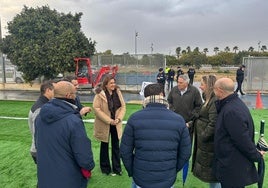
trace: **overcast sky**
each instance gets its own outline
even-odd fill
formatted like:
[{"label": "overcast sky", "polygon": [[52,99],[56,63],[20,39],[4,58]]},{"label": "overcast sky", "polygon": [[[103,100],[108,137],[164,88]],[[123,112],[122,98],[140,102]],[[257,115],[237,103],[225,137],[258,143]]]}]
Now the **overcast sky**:
[{"label": "overcast sky", "polygon": [[268,0],[56,0],[0,0],[0,13],[3,37],[7,34],[6,27],[8,22],[12,20],[16,14],[20,14],[23,6],[33,7],[47,5],[52,9],[56,9],[58,12],[73,13],[83,12],[81,21],[82,25],[82,30],[86,36],[97,42],[96,51],[103,52],[109,49],[115,54],[121,54],[127,52],[131,54],[135,54],[135,31],[138,32],[137,41],[137,53],[151,53],[151,47],[153,47],[153,53],[175,54],[175,50],[178,46],[184,49],[189,46],[193,49],[198,46],[201,51],[207,47],[212,54],[214,46],[222,50],[228,45],[232,51],[234,46],[238,46],[239,50],[247,50],[251,45],[257,52],[258,48],[258,42],[261,41],[260,46],[265,45],[268,47],[268,23],[267,19],[268,9]]}]

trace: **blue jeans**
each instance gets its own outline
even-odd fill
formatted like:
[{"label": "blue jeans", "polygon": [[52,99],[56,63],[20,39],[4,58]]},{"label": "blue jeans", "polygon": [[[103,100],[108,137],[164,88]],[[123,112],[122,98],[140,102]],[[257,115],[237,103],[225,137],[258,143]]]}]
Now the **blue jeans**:
[{"label": "blue jeans", "polygon": [[209,183],[209,188],[221,188],[221,184],[219,183]]},{"label": "blue jeans", "polygon": [[[141,188],[141,187],[135,184],[134,179],[132,182],[131,188]],[[173,188],[173,187],[174,186],[170,187]]]}]

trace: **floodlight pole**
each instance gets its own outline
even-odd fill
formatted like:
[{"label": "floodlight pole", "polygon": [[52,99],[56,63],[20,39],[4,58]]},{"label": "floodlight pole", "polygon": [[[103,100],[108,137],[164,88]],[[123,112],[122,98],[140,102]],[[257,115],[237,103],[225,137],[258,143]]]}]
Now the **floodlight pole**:
[{"label": "floodlight pole", "polygon": [[137,55],[137,41],[138,33],[139,32],[135,31],[135,55]]}]

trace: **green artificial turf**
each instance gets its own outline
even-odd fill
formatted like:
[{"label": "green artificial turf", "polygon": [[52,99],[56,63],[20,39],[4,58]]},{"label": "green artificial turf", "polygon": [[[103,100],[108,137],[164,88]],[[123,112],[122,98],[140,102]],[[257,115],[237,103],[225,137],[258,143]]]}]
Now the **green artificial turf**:
[{"label": "green artificial turf", "polygon": [[[31,143],[31,137],[27,122],[28,112],[33,103],[34,102],[20,101],[0,101],[0,116],[15,117],[25,119],[6,119],[0,118],[0,187],[7,188],[27,188],[36,187],[36,167],[30,155],[29,151]],[[93,171],[93,175],[89,182],[88,187],[93,188],[127,188],[131,187],[131,178],[128,177],[125,169],[122,176],[115,176],[115,177],[103,175],[100,170],[99,165],[99,143],[93,137],[93,123],[84,123],[89,137],[92,141],[92,148],[96,165]],[[259,133],[259,128],[260,120],[263,119],[268,123],[268,110],[251,110],[255,125],[255,131]],[[189,169],[187,180],[184,188],[207,188],[208,186],[206,183],[202,182],[193,176]],[[141,105],[127,104],[127,112],[124,119],[126,121],[131,114],[142,108]],[[174,187],[182,187],[182,182],[181,173],[178,173],[178,177]],[[94,118],[94,114],[90,113],[83,119],[85,120]],[[265,179],[264,187],[268,187],[268,179]],[[257,185],[247,186],[250,188],[257,188]],[[265,131],[268,135],[268,127],[266,124]],[[92,106],[92,103],[86,103],[87,106]],[[260,135],[256,134],[256,140]],[[268,173],[268,169],[266,164],[266,172]],[[268,140],[267,135],[265,140]],[[268,161],[266,156],[266,163]]]}]

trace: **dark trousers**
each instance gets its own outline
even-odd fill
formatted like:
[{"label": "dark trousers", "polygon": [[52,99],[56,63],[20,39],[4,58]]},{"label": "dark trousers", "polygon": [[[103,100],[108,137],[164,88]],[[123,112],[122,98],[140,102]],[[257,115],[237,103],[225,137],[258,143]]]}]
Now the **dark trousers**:
[{"label": "dark trousers", "polygon": [[168,80],[168,90],[173,88],[173,84],[174,80],[172,79],[173,80]]},{"label": "dark trousers", "polygon": [[159,83],[162,88],[163,95],[165,98],[165,83]]},{"label": "dark trousers", "polygon": [[190,79],[189,82],[190,85],[193,85],[193,79],[195,78],[191,77],[188,79]]},{"label": "dark trousers", "polygon": [[[119,141],[117,133],[116,127],[110,125],[111,144],[112,152],[112,170],[114,173],[118,173],[121,172],[120,156],[119,147]],[[102,173],[104,173],[108,174],[111,172],[111,168],[109,156],[109,143],[101,142],[100,153],[100,166]]]},{"label": "dark trousers", "polygon": [[36,155],[37,157],[36,153],[32,152],[30,152],[33,160],[36,165],[37,163],[37,158]]},{"label": "dark trousers", "polygon": [[242,82],[244,81],[241,81],[237,80],[237,88],[235,92],[241,91],[239,92],[242,94],[244,94],[242,90]]}]

